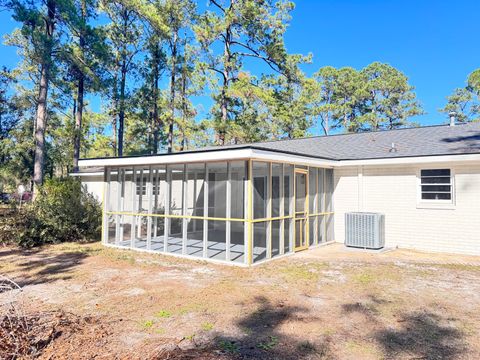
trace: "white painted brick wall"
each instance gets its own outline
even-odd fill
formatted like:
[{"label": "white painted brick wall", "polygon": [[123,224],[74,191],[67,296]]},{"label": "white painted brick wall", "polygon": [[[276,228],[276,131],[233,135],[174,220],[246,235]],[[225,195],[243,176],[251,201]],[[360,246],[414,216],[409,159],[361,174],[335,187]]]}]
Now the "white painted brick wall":
[{"label": "white painted brick wall", "polygon": [[[414,166],[363,167],[363,177],[359,180],[358,172],[362,172],[358,167],[340,168],[335,169],[335,240],[344,243],[344,220],[345,212],[354,211],[365,211],[380,212],[385,214],[386,246],[408,248],[429,251],[480,255],[480,162],[470,166],[448,163],[450,164],[429,164]],[[448,209],[431,207],[426,208],[417,200],[419,188],[417,178],[418,169],[429,168],[451,168],[454,173],[455,187],[455,204]],[[359,185],[363,190],[363,194],[359,189]]]}]

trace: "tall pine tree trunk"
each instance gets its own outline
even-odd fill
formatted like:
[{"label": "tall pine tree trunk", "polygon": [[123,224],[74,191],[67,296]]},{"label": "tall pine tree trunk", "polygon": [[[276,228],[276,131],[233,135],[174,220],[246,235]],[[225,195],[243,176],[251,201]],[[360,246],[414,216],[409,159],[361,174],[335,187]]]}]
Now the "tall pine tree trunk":
[{"label": "tall pine tree trunk", "polygon": [[113,101],[112,120],[111,118],[112,124],[112,141],[114,156],[118,155],[117,129],[118,131],[118,69],[114,69],[113,86],[112,90],[113,96]]},{"label": "tall pine tree trunk", "polygon": [[175,89],[176,81],[176,70],[177,48],[177,39],[178,35],[176,31],[173,36],[171,56],[172,56],[171,76],[170,87],[170,115],[168,133],[168,144],[167,142],[168,149],[168,153],[173,152],[174,125],[175,107],[175,99],[176,93]]},{"label": "tall pine tree trunk", "polygon": [[38,186],[43,183],[44,174],[45,152],[45,135],[47,123],[47,107],[48,89],[50,78],[50,73],[52,57],[53,39],[56,5],[55,0],[47,0],[47,17],[45,20],[45,33],[46,37],[45,44],[45,52],[42,60],[39,85],[39,92],[37,100],[37,105],[35,123],[35,144],[34,167],[33,177],[35,196],[36,196],[38,190]]},{"label": "tall pine tree trunk", "polygon": [[[82,128],[83,112],[84,102],[84,76],[83,69],[78,69],[77,97],[76,102],[77,103],[75,115],[74,141],[73,162],[73,170],[78,172],[78,163],[80,155],[81,140]],[[86,16],[86,0],[81,0],[81,13],[82,18],[80,33],[79,37],[79,41],[80,55],[84,61],[85,36]]]},{"label": "tall pine tree trunk", "polygon": [[188,124],[188,113],[187,98],[186,100],[187,94],[186,95],[187,87],[187,71],[186,56],[186,52],[184,55],[184,60],[182,70],[181,85],[182,83],[181,90],[182,112],[182,132],[181,137],[182,135],[181,146],[180,151],[183,151],[188,145],[188,141],[186,137],[185,129],[187,128]]},{"label": "tall pine tree trunk", "polygon": [[329,128],[330,130],[329,122],[329,116],[328,112],[325,116],[324,121],[322,124],[322,126],[325,136],[328,136],[329,134]]},{"label": "tall pine tree trunk", "polygon": [[119,120],[118,133],[118,156],[123,156],[124,138],[124,131],[125,109],[125,97],[126,75],[126,59],[122,59],[121,74],[120,88],[119,105],[119,115],[118,122]]},{"label": "tall pine tree trunk", "polygon": [[224,145],[226,136],[226,130],[228,126],[228,100],[227,95],[231,65],[230,63],[232,59],[231,54],[230,48],[232,39],[231,38],[231,30],[228,26],[225,33],[224,44],[224,60],[223,81],[221,94],[220,99],[221,120],[221,124],[218,133],[218,137],[217,141],[219,145]]},{"label": "tall pine tree trunk", "polygon": [[[124,140],[124,131],[125,109],[125,94],[126,86],[127,64],[127,51],[126,44],[122,42],[122,46],[120,52],[121,69],[120,70],[120,91],[119,98],[118,137],[118,156],[123,156]],[[122,30],[124,34],[127,34],[129,30],[129,16],[127,8],[123,8],[122,17],[123,19]]]},{"label": "tall pine tree trunk", "polygon": [[153,88],[153,112],[152,116],[153,134],[153,147],[151,153],[155,155],[158,151],[160,130],[161,126],[159,117],[158,106],[159,82],[160,60],[160,47],[158,41],[156,41],[154,52],[154,65]]},{"label": "tall pine tree trunk", "polygon": [[74,143],[73,162],[73,170],[76,171],[78,170],[78,163],[80,155],[81,140],[82,128],[83,110],[84,100],[83,101],[84,93],[84,78],[82,74],[78,80],[77,93],[77,101],[76,99],[77,105],[75,115]]}]

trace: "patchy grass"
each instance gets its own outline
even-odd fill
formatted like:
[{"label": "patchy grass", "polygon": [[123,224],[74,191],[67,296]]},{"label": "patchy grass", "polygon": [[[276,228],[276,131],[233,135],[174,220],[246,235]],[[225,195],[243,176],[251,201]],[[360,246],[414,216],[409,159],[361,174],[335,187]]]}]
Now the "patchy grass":
[{"label": "patchy grass", "polygon": [[53,340],[45,352],[59,358],[83,357],[85,346],[91,346],[95,357],[143,359],[166,358],[169,353],[172,359],[327,359],[480,358],[480,319],[477,312],[480,307],[480,266],[463,262],[445,264],[443,256],[436,262],[436,255],[423,255],[401,251],[397,259],[395,251],[380,255],[334,251],[326,247],[251,268],[238,268],[104,247],[99,244],[61,244],[27,252],[3,249],[0,271],[22,285],[26,313],[61,309],[80,317],[98,319],[102,338],[85,341],[85,333],[70,332]]},{"label": "patchy grass", "polygon": [[229,353],[233,353],[234,354],[239,352],[239,345],[234,342],[226,340],[221,340],[218,342],[218,346],[223,350]]},{"label": "patchy grass", "polygon": [[263,350],[268,351],[272,350],[274,348],[278,345],[279,339],[275,336],[270,336],[268,340],[264,342],[261,342],[257,344],[257,347]]},{"label": "patchy grass", "polygon": [[140,323],[140,326],[144,329],[149,329],[153,327],[154,323],[154,321],[152,320],[145,320]]},{"label": "patchy grass", "polygon": [[353,280],[362,285],[368,285],[372,283],[376,280],[375,275],[370,273],[363,273],[355,275],[354,274]]},{"label": "patchy grass", "polygon": [[215,325],[209,322],[206,322],[201,325],[202,329],[202,330],[206,331],[210,331],[213,330],[214,326]]},{"label": "patchy grass", "polygon": [[166,310],[161,310],[155,314],[156,317],[161,318],[168,318],[172,316],[172,313]]},{"label": "patchy grass", "polygon": [[280,272],[288,282],[294,282],[300,281],[305,282],[313,282],[318,281],[321,275],[321,270],[326,268],[328,265],[321,263],[309,263],[305,264],[299,263],[295,263],[293,264],[284,266],[280,268]]}]

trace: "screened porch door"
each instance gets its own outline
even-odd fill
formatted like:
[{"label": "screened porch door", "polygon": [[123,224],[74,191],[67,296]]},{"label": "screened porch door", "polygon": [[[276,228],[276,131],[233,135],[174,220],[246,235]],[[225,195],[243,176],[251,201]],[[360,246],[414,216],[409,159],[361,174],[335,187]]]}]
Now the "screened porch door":
[{"label": "screened porch door", "polygon": [[294,218],[295,226],[295,243],[294,250],[297,251],[303,250],[308,248],[308,234],[309,236],[308,227],[308,171],[301,169],[295,169],[295,220]]}]

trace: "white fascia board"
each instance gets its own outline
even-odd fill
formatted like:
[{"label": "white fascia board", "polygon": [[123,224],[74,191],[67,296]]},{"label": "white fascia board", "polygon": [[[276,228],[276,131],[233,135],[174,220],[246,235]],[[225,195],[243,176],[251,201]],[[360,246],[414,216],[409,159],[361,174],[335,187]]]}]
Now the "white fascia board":
[{"label": "white fascia board", "polygon": [[360,166],[368,166],[393,165],[416,164],[437,163],[460,162],[476,162],[480,161],[480,154],[460,154],[458,155],[448,155],[428,156],[410,157],[388,158],[378,159],[356,160],[343,160],[336,163],[335,167]]},{"label": "white fascia board", "polygon": [[299,155],[287,154],[279,152],[274,152],[266,150],[253,149],[253,153],[252,155],[253,159],[260,160],[273,161],[291,163],[305,165],[309,166],[324,167],[334,167],[339,161],[332,160],[315,158],[304,156]]},{"label": "white fascia board", "polygon": [[79,160],[79,166],[82,167],[105,166],[124,166],[143,165],[166,164],[187,163],[213,161],[233,160],[242,159],[247,159],[252,157],[252,149],[225,149],[227,150],[213,151],[206,151],[183,153],[177,153],[165,155],[115,158],[89,159]]},{"label": "white fascia board", "polygon": [[[271,151],[252,148],[243,148],[241,149],[229,149],[213,151],[205,151],[182,153],[177,153],[164,155],[115,158],[89,159],[79,160],[79,167],[110,166],[123,166],[144,165],[165,164],[188,163],[249,159],[269,161],[274,161],[299,164],[310,166],[325,167],[371,166],[415,164],[457,162],[480,162],[480,154],[439,155],[433,156],[403,157],[391,158],[356,160],[331,160]],[[102,173],[88,173],[88,175],[99,175]],[[83,176],[83,174],[72,174],[72,176]]]},{"label": "white fascia board", "polygon": [[75,177],[90,176],[103,176],[104,174],[104,172],[93,172],[89,173],[69,173],[69,176]]}]

